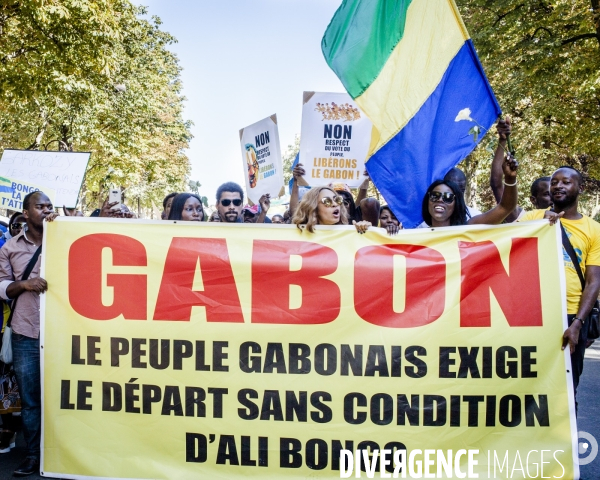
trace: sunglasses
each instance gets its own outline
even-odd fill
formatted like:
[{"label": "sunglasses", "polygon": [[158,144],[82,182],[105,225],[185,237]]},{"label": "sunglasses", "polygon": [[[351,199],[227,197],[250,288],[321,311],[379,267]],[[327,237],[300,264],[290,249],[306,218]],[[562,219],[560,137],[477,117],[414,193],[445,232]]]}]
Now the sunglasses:
[{"label": "sunglasses", "polygon": [[440,200],[441,199],[445,204],[449,204],[453,203],[455,199],[455,195],[454,193],[446,192],[438,192],[434,191],[429,193],[429,200],[432,202],[436,202]]},{"label": "sunglasses", "polygon": [[344,202],[343,198],[340,196],[336,196],[334,197],[325,197],[320,200],[320,202],[326,206],[326,207],[339,206],[343,204]]},{"label": "sunglasses", "polygon": [[232,204],[232,201],[235,206],[239,206],[242,204],[242,200],[240,199],[236,199],[232,200],[228,199],[223,199],[222,201],[221,199],[221,204],[226,207],[230,206],[231,202]]},{"label": "sunglasses", "polygon": [[21,229],[27,224],[25,223],[20,223],[16,222],[11,225],[11,229],[16,229],[14,230]]}]

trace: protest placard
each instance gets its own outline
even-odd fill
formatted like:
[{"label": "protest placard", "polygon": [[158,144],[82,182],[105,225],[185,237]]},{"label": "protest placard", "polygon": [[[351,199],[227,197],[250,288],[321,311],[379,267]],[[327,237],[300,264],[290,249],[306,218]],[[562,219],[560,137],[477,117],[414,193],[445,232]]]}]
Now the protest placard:
[{"label": "protest placard", "polygon": [[[319,227],[314,235],[290,225],[274,229],[219,224],[177,225],[152,222],[60,218],[45,226],[42,274],[50,286],[42,298],[43,471],[46,476],[66,478],[329,478],[340,478],[340,451],[374,450],[406,453],[402,478],[523,478],[523,468],[538,478],[577,479],[577,435],[569,355],[559,347],[566,322],[563,267],[559,228],[540,222],[490,227],[476,226],[407,231],[392,238],[375,228],[360,236],[352,227]],[[439,476],[440,452],[451,466]],[[413,474],[417,461],[422,474]],[[384,469],[394,471],[394,461]]]},{"label": "protest placard", "polygon": [[277,121],[275,114],[238,131],[239,132],[242,155],[242,162],[245,174],[246,190],[248,198],[256,205],[263,194],[269,194],[274,198],[283,194],[283,172]]},{"label": "protest placard", "polygon": [[6,149],[3,153],[0,163],[0,176],[19,181],[25,184],[39,185],[42,190],[51,189],[55,191],[55,204],[60,207],[65,206],[72,209],[77,206],[79,193],[90,156],[90,152],[71,152],[49,151],[17,150]]},{"label": "protest placard", "polygon": [[29,193],[42,190],[54,205],[56,195],[53,189],[11,179],[0,177],[0,208],[18,211],[23,211],[23,198]]},{"label": "protest placard", "polygon": [[371,138],[372,124],[349,95],[345,93],[304,92],[303,102],[300,151],[306,174],[304,178],[310,185],[323,185],[342,182],[351,187],[358,187],[363,181],[364,164],[368,154]]}]

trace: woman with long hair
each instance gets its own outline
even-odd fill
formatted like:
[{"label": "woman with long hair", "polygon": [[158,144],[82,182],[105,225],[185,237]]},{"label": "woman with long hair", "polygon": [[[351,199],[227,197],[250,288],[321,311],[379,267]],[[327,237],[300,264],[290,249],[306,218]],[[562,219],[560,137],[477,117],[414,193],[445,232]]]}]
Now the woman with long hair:
[{"label": "woman with long hair", "polygon": [[169,215],[168,220],[195,221],[204,221],[205,215],[200,197],[198,195],[190,193],[181,193],[174,197]]},{"label": "woman with long hair", "polygon": [[[348,225],[348,214],[344,204],[344,199],[328,186],[316,187],[305,193],[302,199],[298,205],[292,221],[300,229],[303,224],[309,232],[314,233],[315,229],[315,225]],[[359,234],[365,233],[372,223],[365,221],[357,222],[352,220]]]},{"label": "woman with long hair", "polygon": [[505,186],[501,200],[496,206],[487,212],[468,218],[466,205],[462,191],[455,182],[444,180],[437,180],[430,185],[423,199],[422,206],[422,215],[426,224],[432,227],[441,227],[472,224],[501,224],[516,207],[518,198],[517,177],[518,164],[514,158],[509,155],[503,164],[504,178],[503,182]]}]

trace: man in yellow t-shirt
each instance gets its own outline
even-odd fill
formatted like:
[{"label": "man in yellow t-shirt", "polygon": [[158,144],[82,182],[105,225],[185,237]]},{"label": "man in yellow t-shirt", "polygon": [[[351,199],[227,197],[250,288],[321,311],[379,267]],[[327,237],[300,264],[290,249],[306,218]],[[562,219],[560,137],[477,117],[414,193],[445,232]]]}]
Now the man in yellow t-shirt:
[{"label": "man in yellow t-shirt", "polygon": [[555,211],[543,210],[535,210],[527,213],[521,217],[520,221],[534,220],[548,218],[553,223],[560,220],[573,247],[585,279],[585,287],[582,291],[581,282],[568,253],[563,249],[567,289],[567,308],[569,328],[563,334],[563,349],[569,344],[571,355],[575,395],[582,371],[589,324],[587,320],[600,291],[600,224],[588,217],[578,212],[578,198],[582,190],[582,174],[572,167],[564,166],[553,172],[550,183],[550,191]]}]

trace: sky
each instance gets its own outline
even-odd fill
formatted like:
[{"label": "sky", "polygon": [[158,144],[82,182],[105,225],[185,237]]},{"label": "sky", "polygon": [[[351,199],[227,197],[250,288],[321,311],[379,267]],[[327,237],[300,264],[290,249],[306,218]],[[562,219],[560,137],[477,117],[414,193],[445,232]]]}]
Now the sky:
[{"label": "sky", "polygon": [[148,15],[157,15],[163,22],[161,29],[170,33],[179,41],[169,48],[178,56],[182,71],[183,94],[186,98],[184,118],[193,122],[192,133],[194,137],[187,152],[192,166],[191,179],[201,182],[200,194],[208,197],[209,203],[214,204],[216,190],[220,184],[232,180],[244,186],[244,170],[238,130],[275,113],[277,114],[282,154],[293,141],[296,134],[300,134],[303,91],[344,92],[343,86],[325,62],[320,47],[321,37],[342,0],[137,0],[138,4],[148,7]]}]

